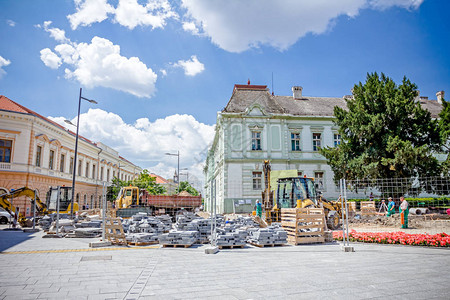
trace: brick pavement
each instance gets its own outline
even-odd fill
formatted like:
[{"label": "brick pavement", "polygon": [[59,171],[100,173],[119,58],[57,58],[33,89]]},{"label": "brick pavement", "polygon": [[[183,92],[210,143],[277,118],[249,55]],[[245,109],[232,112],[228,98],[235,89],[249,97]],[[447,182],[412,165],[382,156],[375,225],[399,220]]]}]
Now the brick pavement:
[{"label": "brick pavement", "polygon": [[168,248],[148,247],[144,249],[125,249],[119,247],[89,251],[88,244],[93,239],[41,239],[42,233],[28,234],[20,232],[8,232],[0,230],[0,269],[0,299],[324,299],[368,299],[372,298],[407,299],[448,299],[448,283],[450,279],[450,250],[393,245],[354,244],[356,253],[343,253],[337,244],[257,248],[250,246],[243,249],[222,250],[216,255],[204,255],[204,245],[190,248]]}]

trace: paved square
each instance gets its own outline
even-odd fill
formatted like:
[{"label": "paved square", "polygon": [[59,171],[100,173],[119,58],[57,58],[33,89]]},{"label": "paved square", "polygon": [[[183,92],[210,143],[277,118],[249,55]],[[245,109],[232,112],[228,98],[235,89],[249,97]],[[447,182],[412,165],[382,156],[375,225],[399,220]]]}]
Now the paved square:
[{"label": "paved square", "polygon": [[367,299],[371,298],[390,299],[448,299],[448,288],[450,280],[450,249],[444,249],[391,245],[353,244],[356,252],[350,253],[342,252],[339,244],[312,245],[259,248],[249,246],[242,249],[221,250],[217,255],[204,254],[204,245],[187,248],[161,248],[157,245],[153,247],[133,248],[113,247],[105,249],[89,249],[88,244],[94,239],[42,239],[42,232],[32,234],[0,230],[0,267],[2,271],[0,277],[0,299],[325,299]]}]

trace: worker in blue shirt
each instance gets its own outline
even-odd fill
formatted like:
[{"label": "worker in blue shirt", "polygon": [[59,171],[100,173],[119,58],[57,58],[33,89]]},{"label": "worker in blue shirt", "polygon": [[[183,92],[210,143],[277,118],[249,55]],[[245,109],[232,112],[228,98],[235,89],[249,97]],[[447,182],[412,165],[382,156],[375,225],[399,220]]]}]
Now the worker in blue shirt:
[{"label": "worker in blue shirt", "polygon": [[389,197],[388,200],[389,200],[388,207],[388,211],[387,215],[388,217],[394,214],[395,212],[395,203],[391,197]]}]

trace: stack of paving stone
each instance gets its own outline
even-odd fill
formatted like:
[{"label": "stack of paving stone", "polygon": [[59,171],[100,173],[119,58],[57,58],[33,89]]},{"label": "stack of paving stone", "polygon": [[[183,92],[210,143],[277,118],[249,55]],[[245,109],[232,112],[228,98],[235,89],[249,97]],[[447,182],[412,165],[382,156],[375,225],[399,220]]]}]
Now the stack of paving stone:
[{"label": "stack of paving stone", "polygon": [[287,232],[280,228],[276,226],[270,226],[266,228],[250,228],[246,231],[248,231],[248,236],[247,240],[249,243],[261,246],[272,245],[281,245],[287,243]]},{"label": "stack of paving stone", "polygon": [[194,230],[198,231],[199,235],[198,236],[198,242],[201,243],[205,243],[209,242],[209,238],[211,233],[211,220],[209,219],[199,219],[201,218],[193,220],[189,225],[189,228],[193,228],[191,229],[186,229],[189,230]]},{"label": "stack of paving stone", "polygon": [[168,233],[163,234],[159,236],[159,240],[160,244],[165,245],[181,245],[190,246],[196,242],[198,238],[198,232],[196,231],[179,231],[175,230]]},{"label": "stack of paving stone", "polygon": [[193,220],[201,218],[196,215],[190,212],[184,212],[183,214],[179,215],[177,215],[176,219],[176,223],[175,225],[178,230],[189,230],[187,228]]},{"label": "stack of paving stone", "polygon": [[155,218],[164,224],[166,228],[167,232],[172,228],[172,218],[168,215],[158,215],[160,216],[156,216]]},{"label": "stack of paving stone", "polygon": [[45,231],[48,231],[53,221],[52,215],[46,215],[40,219],[38,223],[41,228]]},{"label": "stack of paving stone", "polygon": [[222,230],[218,229],[218,233],[216,242],[217,246],[222,247],[230,247],[237,246],[242,247],[246,244],[245,239],[243,236],[240,232],[226,232]]},{"label": "stack of paving stone", "polygon": [[128,243],[137,244],[135,245],[144,244],[150,244],[157,243],[158,241],[158,234],[152,233],[132,233],[125,236]]},{"label": "stack of paving stone", "polygon": [[258,223],[254,221],[252,217],[248,217],[240,216],[234,220],[234,223],[242,226],[246,226],[259,227],[259,225]]},{"label": "stack of paving stone", "polygon": [[129,233],[155,233],[159,234],[162,233],[167,232],[171,229],[171,224],[169,225],[164,223],[158,218],[154,217],[150,217],[145,214],[140,213],[135,215],[130,219],[125,219],[122,224],[124,229],[124,232]]},{"label": "stack of paving stone", "polygon": [[[73,220],[65,219],[60,219],[58,222],[58,232],[61,233],[66,233],[73,232],[73,230],[75,230],[74,222]],[[56,231],[56,220],[52,222],[51,225],[48,230],[49,233],[55,233]]]},{"label": "stack of paving stone", "polygon": [[92,238],[101,236],[102,232],[102,228],[76,228],[74,231],[74,237],[81,238]]},{"label": "stack of paving stone", "polygon": [[101,228],[102,226],[102,220],[93,220],[89,221],[85,221],[77,223],[75,225],[76,228]]}]

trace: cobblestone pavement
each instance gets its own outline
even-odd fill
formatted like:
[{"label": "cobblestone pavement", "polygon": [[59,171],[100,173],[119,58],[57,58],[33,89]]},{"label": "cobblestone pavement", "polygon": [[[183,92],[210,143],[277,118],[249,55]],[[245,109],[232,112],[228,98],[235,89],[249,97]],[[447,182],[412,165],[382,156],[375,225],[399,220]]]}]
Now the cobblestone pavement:
[{"label": "cobblestone pavement", "polygon": [[0,230],[0,299],[325,299],[448,299],[448,285],[450,281],[450,250],[419,247],[387,245],[353,244],[356,252],[350,253],[342,252],[339,244],[331,244],[258,248],[250,246],[240,249],[221,250],[217,255],[205,255],[203,245],[186,248],[161,248],[157,245],[143,248],[112,247],[105,249],[90,249],[87,244],[94,239],[42,239],[42,232],[32,234]]}]

